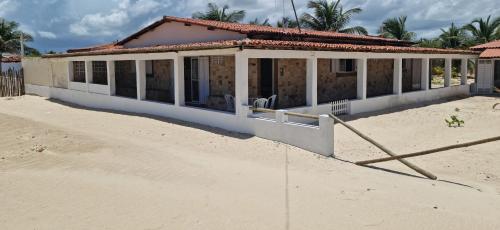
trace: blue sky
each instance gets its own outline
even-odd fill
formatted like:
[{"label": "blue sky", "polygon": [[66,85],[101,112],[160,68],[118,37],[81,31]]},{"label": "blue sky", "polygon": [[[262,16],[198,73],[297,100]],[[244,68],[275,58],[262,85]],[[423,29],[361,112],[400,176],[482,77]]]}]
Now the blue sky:
[{"label": "blue sky", "polygon": [[[190,17],[192,13],[206,8],[207,0],[0,0],[0,16],[21,23],[21,29],[34,35],[36,41],[30,45],[44,52],[50,50],[63,51],[69,48],[80,47],[109,42],[121,39],[165,15],[171,15],[185,17]],[[439,34],[440,29],[448,26],[452,22],[462,25],[477,17],[485,17],[489,15],[500,16],[500,7],[497,0],[342,0],[344,8],[361,7],[364,11],[352,19],[351,24],[365,26],[371,34],[375,33],[383,20],[389,17],[407,15],[409,29],[416,32],[419,37],[431,37]],[[284,15],[292,16],[290,0],[213,0],[220,5],[227,4],[233,9],[243,9],[247,11],[246,22],[257,18],[268,18],[273,22]],[[307,11],[306,0],[295,0],[299,13]]]}]

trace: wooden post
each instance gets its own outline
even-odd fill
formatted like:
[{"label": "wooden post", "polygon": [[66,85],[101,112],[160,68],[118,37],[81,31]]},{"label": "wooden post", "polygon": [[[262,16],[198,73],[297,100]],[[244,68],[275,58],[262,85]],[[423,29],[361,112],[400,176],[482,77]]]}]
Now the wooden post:
[{"label": "wooden post", "polygon": [[[355,133],[362,138],[371,143],[386,153],[391,156],[397,156],[395,153],[388,149],[371,138],[363,134],[355,128],[344,122],[332,114],[328,115],[337,122],[341,124]],[[434,175],[403,159],[398,159],[398,161],[399,161],[415,171],[425,176],[430,179],[435,180],[438,178]]]},{"label": "wooden post", "polygon": [[357,162],[354,164],[360,165],[364,165],[382,162],[390,161],[395,160],[399,160],[407,158],[425,155],[449,150],[458,148],[462,148],[470,146],[482,144],[490,142],[498,141],[500,140],[500,136],[496,136],[498,137],[489,138],[481,140],[470,142],[460,144],[452,145],[444,147],[427,150],[413,153],[400,155],[377,159]]}]

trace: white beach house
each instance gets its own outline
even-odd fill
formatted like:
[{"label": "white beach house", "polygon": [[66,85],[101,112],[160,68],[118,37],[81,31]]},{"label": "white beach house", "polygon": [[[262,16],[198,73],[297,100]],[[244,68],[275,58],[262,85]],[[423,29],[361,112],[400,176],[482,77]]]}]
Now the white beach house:
[{"label": "white beach house", "polygon": [[472,47],[470,49],[481,52],[479,61],[478,62],[477,73],[476,90],[478,93],[487,94],[495,92],[500,94],[500,40],[499,40]]},{"label": "white beach house", "polygon": [[[469,95],[470,89],[467,80],[467,64],[470,59],[477,60],[479,52],[467,50],[455,50],[414,47],[410,42],[371,36],[363,36],[329,32],[277,28],[262,26],[201,20],[167,16],[138,32],[116,43],[70,50],[65,54],[47,55],[40,59],[23,59],[27,92],[95,108],[150,114],[168,117],[258,136],[287,143],[325,155],[333,155],[333,122],[325,115],[320,116],[318,123],[304,124],[287,117],[286,111],[320,115],[330,113],[332,109],[331,101],[348,100],[349,113],[354,114],[458,95]],[[277,110],[274,116],[260,116],[249,109],[254,104]],[[444,69],[444,77],[432,76],[431,68],[440,64]],[[459,78],[452,77],[452,67],[457,65],[460,71]]]}]

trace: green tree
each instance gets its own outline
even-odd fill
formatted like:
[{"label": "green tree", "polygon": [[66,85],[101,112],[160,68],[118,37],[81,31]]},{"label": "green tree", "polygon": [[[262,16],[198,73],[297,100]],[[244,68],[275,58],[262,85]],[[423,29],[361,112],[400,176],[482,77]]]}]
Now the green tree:
[{"label": "green tree", "polygon": [[282,19],[277,21],[276,26],[279,28],[297,28],[298,26],[298,24],[296,20],[294,20],[289,17],[283,17]]},{"label": "green tree", "polygon": [[[24,42],[32,42],[33,40],[32,36],[19,30],[19,24],[13,21],[9,21],[5,19],[0,17],[0,58],[3,53],[20,53],[21,49],[21,33],[23,38]],[[37,50],[29,47],[25,45],[25,52],[29,54],[32,53],[37,52]],[[0,72],[1,70],[1,66],[0,64]],[[0,60],[1,63],[1,57]]]},{"label": "green tree", "polygon": [[228,22],[239,22],[243,20],[247,13],[243,10],[231,11],[229,13],[229,5],[224,5],[221,9],[217,4],[213,3],[208,3],[208,10],[204,12],[197,12],[192,15],[193,18],[198,19],[211,20],[215,21]]},{"label": "green tree", "polygon": [[455,48],[464,47],[467,39],[465,31],[461,28],[457,27],[453,22],[450,27],[446,30],[445,29],[441,29],[442,33],[439,37],[441,41],[443,49],[444,48]]},{"label": "green tree", "polygon": [[423,38],[419,40],[418,45],[419,47],[432,48],[442,48],[442,41],[440,39],[436,38],[426,39],[428,38]]},{"label": "green tree", "polygon": [[328,0],[313,0],[308,2],[307,7],[310,9],[314,10],[314,16],[308,13],[304,13],[301,17],[301,22],[305,27],[310,28],[315,30],[326,31],[332,31],[344,33],[357,34],[361,34],[365,35],[368,34],[366,29],[360,26],[348,27],[348,25],[353,15],[358,14],[362,12],[362,8],[355,8],[349,9],[345,11],[344,10],[339,0],[335,1],[335,0],[330,1]]},{"label": "green tree", "polygon": [[471,33],[475,40],[475,42],[480,44],[489,42],[500,38],[499,36],[500,32],[500,16],[492,20],[490,15],[484,20],[481,18],[476,18],[470,23],[464,26],[463,28]]},{"label": "green tree", "polygon": [[270,26],[272,25],[269,23],[269,19],[267,18],[263,21],[261,22],[259,18],[255,18],[255,19],[249,22],[249,24],[254,25]]},{"label": "green tree", "polygon": [[406,26],[407,16],[401,16],[398,18],[390,18],[385,20],[382,24],[381,28],[379,29],[379,33],[384,37],[389,38],[400,39],[398,40],[412,41],[416,37],[416,33],[408,31]]}]

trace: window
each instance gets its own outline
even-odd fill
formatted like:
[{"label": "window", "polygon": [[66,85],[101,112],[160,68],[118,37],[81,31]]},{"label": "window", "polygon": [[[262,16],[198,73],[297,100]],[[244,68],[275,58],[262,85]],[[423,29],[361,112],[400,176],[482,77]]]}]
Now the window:
[{"label": "window", "polygon": [[356,70],[356,60],[354,59],[339,59],[338,64],[338,71],[336,72],[355,72]]},{"label": "window", "polygon": [[100,84],[107,85],[107,65],[106,61],[93,61],[92,64],[92,73],[93,71],[92,78],[92,83],[96,84]]},{"label": "window", "polygon": [[210,58],[212,59],[212,64],[221,65],[225,64],[224,63],[224,57],[222,56],[214,56]]},{"label": "window", "polygon": [[83,61],[74,61],[73,64],[73,77],[72,81],[75,82],[80,82],[84,83],[86,82],[85,77],[85,62]]}]

